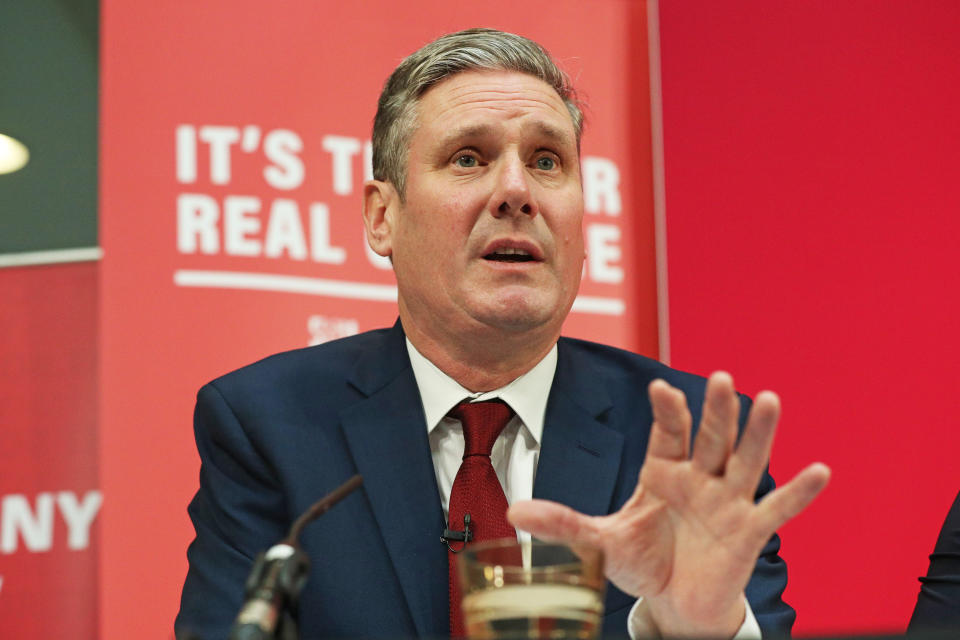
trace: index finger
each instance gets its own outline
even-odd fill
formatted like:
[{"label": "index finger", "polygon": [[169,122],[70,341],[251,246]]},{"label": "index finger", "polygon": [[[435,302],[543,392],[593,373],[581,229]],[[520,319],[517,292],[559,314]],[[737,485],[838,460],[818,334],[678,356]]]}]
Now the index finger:
[{"label": "index finger", "polygon": [[657,379],[650,383],[648,390],[654,417],[647,452],[647,459],[654,457],[675,460],[686,460],[689,456],[692,419],[683,393],[663,380]]}]

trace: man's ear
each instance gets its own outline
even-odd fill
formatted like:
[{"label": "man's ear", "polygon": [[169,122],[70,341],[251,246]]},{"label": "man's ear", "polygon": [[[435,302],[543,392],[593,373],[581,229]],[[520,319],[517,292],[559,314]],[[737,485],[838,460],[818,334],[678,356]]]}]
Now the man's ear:
[{"label": "man's ear", "polygon": [[363,202],[363,216],[367,241],[372,250],[379,255],[387,257],[392,255],[392,242],[395,222],[399,207],[399,195],[392,183],[378,180],[371,180],[364,183]]}]

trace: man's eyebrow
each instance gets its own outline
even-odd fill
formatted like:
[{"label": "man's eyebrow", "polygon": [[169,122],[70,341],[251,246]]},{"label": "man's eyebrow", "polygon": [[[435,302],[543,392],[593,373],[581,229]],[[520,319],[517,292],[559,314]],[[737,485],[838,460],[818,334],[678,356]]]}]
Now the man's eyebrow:
[{"label": "man's eyebrow", "polygon": [[[480,138],[492,134],[494,128],[486,124],[468,124],[451,129],[444,133],[441,137],[439,146],[444,147],[456,141],[473,138]],[[538,134],[560,145],[573,145],[574,141],[567,131],[544,121],[536,121],[529,125]]]},{"label": "man's eyebrow", "polygon": [[440,142],[440,146],[445,146],[455,141],[467,138],[477,138],[490,134],[492,129],[489,125],[481,124],[474,124],[457,127],[446,132],[441,137]]},{"label": "man's eyebrow", "polygon": [[566,145],[573,145],[574,141],[566,131],[543,121],[536,121],[533,126],[539,134],[554,141],[559,144]]}]

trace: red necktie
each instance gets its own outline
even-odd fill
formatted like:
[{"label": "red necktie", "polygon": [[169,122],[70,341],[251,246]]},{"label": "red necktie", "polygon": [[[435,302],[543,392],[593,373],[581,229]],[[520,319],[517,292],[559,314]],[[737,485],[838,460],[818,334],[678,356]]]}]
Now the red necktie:
[{"label": "red necktie", "polygon": [[[463,401],[448,414],[462,423],[465,445],[463,460],[455,478],[450,494],[448,529],[464,531],[464,517],[470,514],[471,543],[507,537],[516,539],[515,528],[506,520],[507,501],[490,459],[493,444],[513,415],[512,409],[501,401],[470,403]],[[457,576],[455,550],[460,551],[467,544],[453,541],[448,556],[449,565],[450,621],[451,638],[465,637],[465,631],[461,608],[461,591]]]}]

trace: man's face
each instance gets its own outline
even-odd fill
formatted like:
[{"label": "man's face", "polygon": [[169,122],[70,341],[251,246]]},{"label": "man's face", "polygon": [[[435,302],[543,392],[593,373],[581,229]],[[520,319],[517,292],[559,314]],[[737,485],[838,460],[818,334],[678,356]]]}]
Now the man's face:
[{"label": "man's face", "polygon": [[578,291],[584,256],[582,230],[583,200],[576,137],[571,117],[559,95],[545,82],[517,72],[469,71],[450,77],[425,92],[418,105],[419,124],[410,141],[405,203],[395,205],[390,222],[389,249],[398,281],[401,310],[424,330],[435,335],[485,326],[515,333],[549,325],[558,331]]}]

